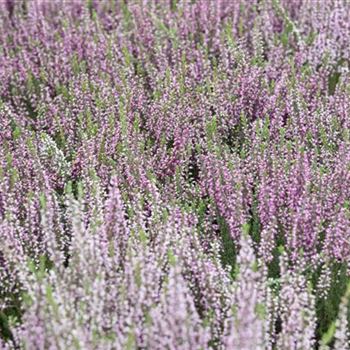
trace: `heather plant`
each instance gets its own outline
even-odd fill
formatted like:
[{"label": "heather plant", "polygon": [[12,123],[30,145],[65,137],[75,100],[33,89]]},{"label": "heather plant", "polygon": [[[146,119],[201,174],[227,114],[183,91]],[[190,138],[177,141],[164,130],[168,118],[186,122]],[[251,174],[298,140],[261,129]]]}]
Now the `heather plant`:
[{"label": "heather plant", "polygon": [[349,29],[350,2],[339,0],[129,0],[47,1],[37,0],[0,0],[0,349],[287,349],[348,349],[350,342],[349,272],[350,264],[350,166]]}]

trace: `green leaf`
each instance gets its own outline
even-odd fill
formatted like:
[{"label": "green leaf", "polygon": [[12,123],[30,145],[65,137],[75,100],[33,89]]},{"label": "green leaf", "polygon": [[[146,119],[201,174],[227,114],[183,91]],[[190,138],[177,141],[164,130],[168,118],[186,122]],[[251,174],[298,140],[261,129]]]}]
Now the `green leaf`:
[{"label": "green leaf", "polygon": [[45,194],[44,193],[40,193],[39,197],[39,201],[41,209],[45,210],[46,208],[47,203]]},{"label": "green leaf", "polygon": [[125,345],[126,350],[132,350],[136,349],[136,342],[135,335],[133,331],[130,331],[128,335],[127,340]]},{"label": "green leaf", "polygon": [[248,223],[246,223],[242,225],[242,231],[244,236],[248,236],[250,231],[250,224]]},{"label": "green leaf", "polygon": [[329,345],[332,340],[334,336],[336,329],[336,325],[335,321],[333,321],[325,334],[323,334],[322,339],[322,344],[325,345]]},{"label": "green leaf", "polygon": [[255,306],[255,313],[258,317],[259,319],[264,320],[266,318],[267,312],[266,307],[265,305],[261,303],[257,303]]},{"label": "green leaf", "polygon": [[170,248],[169,248],[167,253],[168,259],[169,264],[174,267],[176,266],[176,264],[177,260],[175,255],[174,254],[172,249]]}]

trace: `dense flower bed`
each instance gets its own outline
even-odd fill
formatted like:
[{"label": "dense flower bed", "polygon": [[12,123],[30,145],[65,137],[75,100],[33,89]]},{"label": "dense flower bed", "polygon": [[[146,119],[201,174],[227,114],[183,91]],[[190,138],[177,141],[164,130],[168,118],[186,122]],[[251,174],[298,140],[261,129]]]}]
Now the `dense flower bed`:
[{"label": "dense flower bed", "polygon": [[338,0],[115,0],[57,1],[0,0],[0,349],[189,349],[275,350],[349,349],[350,249],[350,2]]}]

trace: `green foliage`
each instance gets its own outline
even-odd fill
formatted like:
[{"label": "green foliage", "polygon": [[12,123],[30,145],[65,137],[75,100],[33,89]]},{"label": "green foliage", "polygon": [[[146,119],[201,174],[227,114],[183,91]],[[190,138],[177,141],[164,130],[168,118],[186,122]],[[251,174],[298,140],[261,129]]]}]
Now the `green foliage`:
[{"label": "green foliage", "polygon": [[236,275],[235,266],[236,268],[236,261],[237,253],[235,244],[230,233],[229,228],[227,224],[224,219],[219,216],[217,219],[218,221],[219,227],[222,243],[221,260],[224,266],[226,266],[230,268],[230,274],[233,279]]},{"label": "green foliage", "polygon": [[[317,295],[316,296],[316,311],[318,323],[317,332],[318,337],[323,340],[328,344],[328,340],[329,342],[333,336],[334,332],[334,324],[338,314],[339,309],[339,305],[343,296],[345,295],[350,279],[346,272],[346,266],[341,263],[337,263],[332,266],[331,271],[331,282],[329,291],[327,297],[323,298]],[[350,313],[348,313],[348,319],[350,322]]]}]

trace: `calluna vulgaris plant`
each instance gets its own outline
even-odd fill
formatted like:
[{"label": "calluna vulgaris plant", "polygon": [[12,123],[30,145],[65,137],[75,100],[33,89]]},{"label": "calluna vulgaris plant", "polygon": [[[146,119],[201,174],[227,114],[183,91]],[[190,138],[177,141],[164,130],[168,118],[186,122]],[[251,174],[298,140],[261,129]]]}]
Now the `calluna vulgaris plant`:
[{"label": "calluna vulgaris plant", "polygon": [[153,349],[197,350],[202,349],[273,350],[350,349],[350,1],[337,0],[0,0],[0,349]]}]

